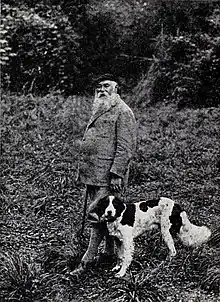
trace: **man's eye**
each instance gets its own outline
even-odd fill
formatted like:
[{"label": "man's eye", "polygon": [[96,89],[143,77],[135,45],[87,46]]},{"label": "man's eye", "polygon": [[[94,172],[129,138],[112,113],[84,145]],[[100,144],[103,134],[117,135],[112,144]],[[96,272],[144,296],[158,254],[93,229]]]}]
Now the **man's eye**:
[{"label": "man's eye", "polygon": [[104,87],[107,88],[111,85],[108,84],[105,84]]}]

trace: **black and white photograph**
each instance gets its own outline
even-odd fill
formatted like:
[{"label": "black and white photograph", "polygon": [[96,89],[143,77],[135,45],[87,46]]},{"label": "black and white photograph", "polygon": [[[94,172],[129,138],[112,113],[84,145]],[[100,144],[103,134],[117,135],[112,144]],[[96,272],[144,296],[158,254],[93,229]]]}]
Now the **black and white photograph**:
[{"label": "black and white photograph", "polygon": [[0,302],[220,302],[220,0],[102,0],[2,0],[1,7],[0,40],[1,89],[0,124]]}]

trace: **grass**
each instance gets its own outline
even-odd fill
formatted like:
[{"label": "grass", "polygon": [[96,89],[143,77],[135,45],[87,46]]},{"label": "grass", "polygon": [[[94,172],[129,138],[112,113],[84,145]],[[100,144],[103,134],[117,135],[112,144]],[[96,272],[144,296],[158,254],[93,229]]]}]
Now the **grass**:
[{"label": "grass", "polygon": [[2,96],[1,152],[0,255],[0,301],[24,301],[67,302],[106,301],[110,302],[145,301],[209,301],[213,302],[218,301],[220,282],[220,231],[218,226],[220,209],[219,204],[219,171],[220,167],[219,154],[220,147],[219,134],[219,122],[220,108],[192,109],[179,110],[172,104],[149,107],[141,112],[134,108],[138,123],[138,149],[131,171],[130,184],[126,197],[129,202],[163,195],[173,198],[184,206],[192,222],[206,225],[212,229],[213,234],[209,243],[195,250],[184,248],[176,241],[178,255],[170,262],[166,260],[167,249],[158,233],[145,234],[136,240],[135,256],[128,275],[123,280],[117,281],[111,272],[111,264],[101,262],[93,265],[79,280],[71,278],[69,272],[78,265],[80,258],[88,245],[89,229],[86,225],[84,240],[80,241],[78,236],[83,208],[83,187],[76,186],[75,177],[80,141],[90,114],[91,98],[73,97],[66,98],[55,94],[42,97],[7,95]]}]

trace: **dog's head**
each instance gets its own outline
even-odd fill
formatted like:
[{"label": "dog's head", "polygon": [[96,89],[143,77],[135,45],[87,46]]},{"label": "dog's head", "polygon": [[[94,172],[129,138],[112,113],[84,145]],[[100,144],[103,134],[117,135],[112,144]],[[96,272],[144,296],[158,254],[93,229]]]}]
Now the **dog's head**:
[{"label": "dog's head", "polygon": [[97,205],[96,212],[100,218],[101,221],[112,222],[116,220],[121,214],[125,208],[125,206],[121,200],[117,197],[113,196],[107,196],[99,200]]}]

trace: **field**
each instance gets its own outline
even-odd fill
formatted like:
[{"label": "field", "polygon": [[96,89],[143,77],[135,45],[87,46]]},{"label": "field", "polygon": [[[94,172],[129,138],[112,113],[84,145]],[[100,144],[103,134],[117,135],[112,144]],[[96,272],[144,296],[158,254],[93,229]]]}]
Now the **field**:
[{"label": "field", "polygon": [[[171,197],[183,205],[193,223],[210,227],[213,233],[211,240],[205,245],[193,250],[182,247],[180,243],[175,242],[179,254],[171,261],[166,260],[167,249],[158,232],[152,232],[150,236],[144,235],[137,239],[135,256],[129,272],[123,280],[115,279],[110,267],[114,265],[100,260],[78,279],[72,278],[69,273],[76,267],[88,243],[89,229],[87,224],[83,240],[78,237],[82,219],[84,186],[76,186],[75,180],[76,168],[80,141],[90,114],[91,97],[65,97],[56,94],[43,97],[2,95],[1,120],[1,192],[0,215],[0,301],[47,302],[121,302],[134,301],[139,302],[176,301],[191,302],[219,301],[220,273],[220,230],[219,225],[220,203],[219,197],[220,173],[220,141],[219,137],[220,123],[220,108],[183,109],[179,111],[174,104],[162,104],[141,109],[133,108],[138,121],[138,149],[131,169],[130,182],[126,196],[128,202],[159,196]],[[128,96],[126,101],[133,107]]]}]

